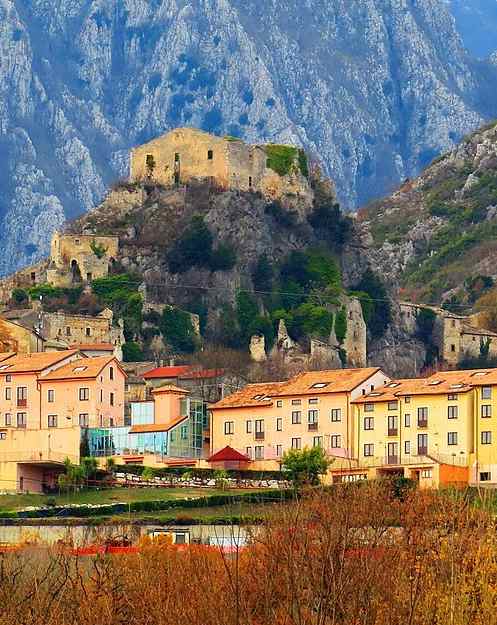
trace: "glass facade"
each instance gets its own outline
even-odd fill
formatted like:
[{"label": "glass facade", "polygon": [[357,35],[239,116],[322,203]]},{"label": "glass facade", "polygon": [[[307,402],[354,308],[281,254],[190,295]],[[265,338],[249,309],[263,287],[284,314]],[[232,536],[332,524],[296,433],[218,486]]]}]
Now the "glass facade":
[{"label": "glass facade", "polygon": [[[207,408],[204,401],[186,398],[181,405],[181,413],[189,417],[167,431],[140,433],[130,433],[131,426],[104,428],[89,428],[87,432],[90,456],[105,457],[117,455],[140,455],[151,454],[156,456],[158,460],[167,456],[175,458],[201,458],[203,449],[203,431],[209,427]],[[131,405],[132,425],[154,424],[153,402],[136,402]]]}]

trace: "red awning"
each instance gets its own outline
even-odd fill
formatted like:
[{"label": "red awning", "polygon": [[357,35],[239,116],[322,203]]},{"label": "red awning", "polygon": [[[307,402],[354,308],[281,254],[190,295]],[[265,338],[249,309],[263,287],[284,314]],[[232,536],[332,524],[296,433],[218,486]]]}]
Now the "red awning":
[{"label": "red awning", "polygon": [[241,453],[229,446],[227,446],[222,449],[209,457],[207,462],[248,462],[251,460],[248,456]]}]

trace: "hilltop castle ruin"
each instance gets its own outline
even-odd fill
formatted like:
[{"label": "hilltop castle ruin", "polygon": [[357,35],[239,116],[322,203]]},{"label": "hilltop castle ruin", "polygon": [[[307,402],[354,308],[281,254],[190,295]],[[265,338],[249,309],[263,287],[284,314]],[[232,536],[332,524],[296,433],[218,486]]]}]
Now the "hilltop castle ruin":
[{"label": "hilltop castle ruin", "polygon": [[147,180],[168,186],[190,183],[197,180],[209,180],[223,190],[258,191],[267,197],[275,199],[287,194],[306,195],[310,192],[307,176],[307,160],[304,152],[295,147],[279,145],[250,145],[237,138],[227,137],[219,137],[193,128],[178,128],[132,150],[130,162],[130,176],[132,180]]}]

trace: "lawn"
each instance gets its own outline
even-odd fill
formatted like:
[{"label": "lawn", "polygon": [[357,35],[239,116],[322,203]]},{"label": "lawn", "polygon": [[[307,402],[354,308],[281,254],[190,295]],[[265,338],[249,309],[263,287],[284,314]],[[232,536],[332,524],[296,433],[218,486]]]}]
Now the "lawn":
[{"label": "lawn", "polygon": [[128,488],[123,487],[98,490],[86,490],[74,493],[56,495],[26,494],[19,495],[11,494],[0,495],[0,510],[9,511],[18,510],[32,506],[54,505],[81,504],[108,504],[124,502],[159,500],[166,500],[182,498],[200,498],[215,494],[239,494],[247,491],[243,489],[235,489],[223,491],[212,488]]}]

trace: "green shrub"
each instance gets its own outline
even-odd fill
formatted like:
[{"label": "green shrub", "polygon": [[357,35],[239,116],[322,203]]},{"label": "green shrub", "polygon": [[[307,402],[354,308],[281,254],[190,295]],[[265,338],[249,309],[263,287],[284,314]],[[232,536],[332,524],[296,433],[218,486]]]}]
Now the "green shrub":
[{"label": "green shrub", "polygon": [[298,149],[291,146],[274,144],[270,144],[265,146],[267,158],[266,166],[282,176],[288,175],[290,173],[298,158]]},{"label": "green shrub", "polygon": [[286,210],[278,200],[275,200],[265,205],[265,213],[273,218],[277,224],[283,227],[288,228],[292,228],[296,226],[297,222],[297,213],[293,211]]},{"label": "green shrub", "polygon": [[94,240],[92,240],[91,244],[90,242],[90,247],[93,252],[98,259],[102,259],[105,255],[107,251],[108,248],[107,248],[101,244],[99,244]]},{"label": "green shrub", "polygon": [[123,358],[124,362],[141,362],[146,360],[145,356],[139,344],[135,342],[131,341],[126,341],[122,346]]},{"label": "green shrub", "polygon": [[346,310],[343,308],[336,314],[334,326],[335,334],[339,343],[343,343],[346,336],[347,328],[347,321]]},{"label": "green shrub", "polygon": [[389,296],[383,283],[377,275],[369,268],[364,274],[360,282],[355,286],[354,290],[367,293],[371,299],[370,312],[367,321],[367,326],[373,338],[378,338],[383,335],[391,320],[391,305]]},{"label": "green shrub", "polygon": [[326,474],[327,470],[331,463],[327,458],[323,448],[319,447],[313,447],[311,448],[305,448],[301,450],[295,449],[290,449],[284,453],[282,461],[282,468],[288,475],[292,482],[297,485],[306,484],[319,484],[320,480],[320,476]]},{"label": "green shrub", "polygon": [[298,152],[298,158],[299,168],[302,174],[305,178],[309,178],[309,171],[307,155],[303,149],[299,149]]},{"label": "green shrub", "polygon": [[350,240],[352,232],[352,222],[350,218],[342,215],[339,204],[330,201],[321,203],[315,203],[312,213],[308,217],[308,221],[319,238],[326,241],[332,248],[340,249],[346,242]]},{"label": "green shrub", "polygon": [[20,304],[27,303],[28,299],[28,295],[27,291],[21,288],[14,288],[12,292],[12,298],[16,304]]},{"label": "green shrub", "polygon": [[166,307],[163,312],[159,327],[164,337],[174,350],[183,353],[193,353],[198,345],[198,338],[192,323],[190,314],[185,311],[170,307]]},{"label": "green shrub", "polygon": [[232,269],[236,266],[237,258],[236,252],[232,246],[225,243],[220,243],[217,247],[211,251],[209,262],[209,268],[213,271],[227,271]]},{"label": "green shrub", "polygon": [[252,271],[252,279],[255,290],[265,292],[271,292],[274,273],[273,267],[267,255],[263,254],[258,259]]}]

